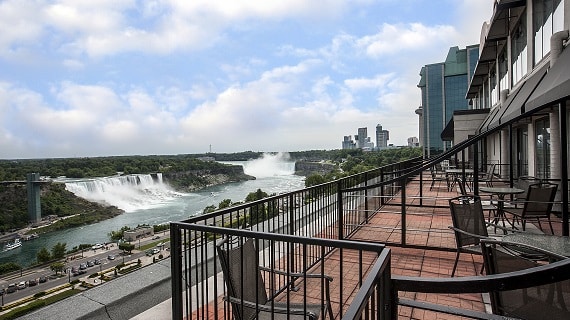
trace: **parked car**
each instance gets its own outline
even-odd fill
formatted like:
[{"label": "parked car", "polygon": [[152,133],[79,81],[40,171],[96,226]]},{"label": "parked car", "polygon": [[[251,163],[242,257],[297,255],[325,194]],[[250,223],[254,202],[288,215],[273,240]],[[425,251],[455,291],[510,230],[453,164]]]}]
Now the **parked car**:
[{"label": "parked car", "polygon": [[160,236],[159,235],[155,235],[156,236],[152,237],[152,240],[156,240],[160,238]]},{"label": "parked car", "polygon": [[93,267],[95,265],[94,261],[90,260],[88,261],[87,262],[87,267]]},{"label": "parked car", "polygon": [[17,287],[16,284],[9,284],[8,288],[6,290],[7,293],[12,293],[17,291]]},{"label": "parked car", "polygon": [[101,260],[99,259],[95,259],[94,262],[95,265],[100,265],[101,264]]},{"label": "parked car", "polygon": [[110,260],[115,260],[115,255],[111,254],[109,255],[108,255],[107,259]]},{"label": "parked car", "polygon": [[39,279],[39,283],[43,283],[47,282],[47,277],[45,276],[40,276]]},{"label": "parked car", "polygon": [[17,289],[20,290],[25,289],[27,286],[25,281],[22,281],[17,284]]},{"label": "parked car", "polygon": [[152,251],[153,254],[156,254],[160,252],[160,250],[156,248],[153,248]]},{"label": "parked car", "polygon": [[103,244],[97,243],[99,244],[96,244],[92,246],[92,250],[95,250],[103,248]]},{"label": "parked car", "polygon": [[28,286],[30,287],[35,286],[39,283],[38,282],[36,279],[30,279],[28,282]]},{"label": "parked car", "polygon": [[79,267],[80,270],[84,270],[87,269],[87,264],[85,263],[81,263]]}]

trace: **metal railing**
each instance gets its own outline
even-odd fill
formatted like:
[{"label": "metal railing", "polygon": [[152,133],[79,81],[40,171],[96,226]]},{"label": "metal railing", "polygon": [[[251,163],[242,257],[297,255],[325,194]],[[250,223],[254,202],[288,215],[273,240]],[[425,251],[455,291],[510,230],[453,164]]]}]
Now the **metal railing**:
[{"label": "metal railing", "polygon": [[[223,318],[227,318],[231,311],[229,307],[218,300],[226,290],[219,279],[220,270],[216,263],[215,240],[224,235],[293,243],[302,246],[312,241],[318,242],[317,253],[305,251],[299,255],[294,251],[284,252],[280,261],[286,261],[288,270],[302,273],[313,267],[320,266],[326,269],[330,260],[324,259],[343,247],[343,242],[368,223],[370,218],[392,208],[399,217],[401,223],[396,227],[401,235],[399,241],[385,242],[394,245],[416,247],[425,249],[446,250],[454,249],[409,243],[406,216],[410,207],[433,208],[447,207],[436,204],[438,199],[424,195],[423,186],[431,182],[425,170],[445,160],[453,159],[459,168],[473,168],[472,180],[473,192],[478,195],[479,158],[478,143],[486,135],[480,135],[458,144],[446,153],[425,160],[417,158],[390,165],[328,183],[239,205],[171,224],[173,296],[173,315],[177,318],[183,315],[189,319],[213,316],[217,319],[223,310]],[[344,316],[341,311],[334,317],[357,318],[364,312],[371,318],[380,318],[379,307],[394,310],[392,304],[378,298],[381,293],[383,297],[390,286],[389,275],[389,254],[382,259],[378,259],[368,275],[361,272],[357,284],[351,284],[350,289],[361,288],[357,295],[349,300],[343,299],[345,284],[340,283],[339,303],[343,306],[334,310],[348,310]],[[475,155],[472,164],[457,159],[466,159],[465,151],[469,146]],[[414,183],[418,187],[416,195],[410,192]],[[448,229],[434,231],[449,234]],[[358,246],[363,246],[363,242],[358,242]],[[345,263],[341,256],[340,263]],[[513,183],[512,175],[509,182]]]},{"label": "metal railing", "polygon": [[[345,318],[346,311],[355,299],[372,311],[380,301],[389,301],[389,291],[381,290],[383,283],[380,279],[386,281],[390,278],[389,267],[390,251],[383,244],[313,238],[210,226],[180,222],[171,224],[173,319],[232,319],[236,312],[240,312],[239,306],[247,306],[248,302],[231,294],[244,292],[245,288],[262,286],[269,295],[267,303],[259,294],[256,301],[265,305],[267,311],[273,313],[279,310],[307,310],[313,304],[318,305],[324,318]],[[240,250],[246,239],[252,239],[255,245],[257,256],[253,258],[261,276],[256,279],[243,279],[237,282],[238,289],[230,291],[228,284],[224,285],[226,275],[220,265],[220,248]],[[326,275],[332,279],[330,286],[325,286],[322,278],[303,280],[304,275]],[[390,319],[393,311],[387,305],[381,318]],[[376,291],[376,295],[363,295],[357,290],[364,287],[367,292]],[[238,257],[235,263],[245,265],[245,257]],[[347,269],[356,277],[343,277]],[[366,275],[375,274],[372,281],[365,281]],[[265,309],[255,305],[251,307],[258,312]],[[326,301],[330,301],[332,306],[329,313]],[[344,259],[349,254],[352,259]],[[234,266],[240,270],[244,270],[239,266]],[[227,239],[223,243],[220,239]]]}]

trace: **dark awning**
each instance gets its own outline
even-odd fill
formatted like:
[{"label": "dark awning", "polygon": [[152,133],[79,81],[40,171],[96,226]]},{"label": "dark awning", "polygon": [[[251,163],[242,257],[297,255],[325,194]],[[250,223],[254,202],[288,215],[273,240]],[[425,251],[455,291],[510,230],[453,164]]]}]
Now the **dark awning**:
[{"label": "dark awning", "polygon": [[453,117],[452,117],[444,129],[441,133],[440,138],[441,136],[442,141],[453,141],[454,131],[454,121]]},{"label": "dark awning", "polygon": [[504,105],[505,107],[500,110],[489,126],[490,129],[506,123],[523,114],[524,105],[536,88],[546,73],[547,65],[544,65],[535,73],[516,89],[507,99]]},{"label": "dark awning", "polygon": [[570,97],[570,49],[566,48],[562,53],[552,68],[548,72],[540,84],[529,98],[524,108],[524,112],[529,112],[540,107],[557,102],[557,101]]},{"label": "dark awning", "polygon": [[493,120],[498,112],[500,108],[499,107],[495,107],[489,112],[489,116],[485,119],[479,128],[478,132],[483,132],[488,130],[489,125]]}]

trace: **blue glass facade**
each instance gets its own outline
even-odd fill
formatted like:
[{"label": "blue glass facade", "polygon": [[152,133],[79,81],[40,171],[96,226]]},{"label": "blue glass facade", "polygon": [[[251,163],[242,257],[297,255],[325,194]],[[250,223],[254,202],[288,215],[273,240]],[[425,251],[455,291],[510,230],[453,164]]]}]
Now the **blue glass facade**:
[{"label": "blue glass facade", "polygon": [[456,47],[451,48],[445,62],[427,65],[423,67],[420,73],[421,79],[418,85],[422,93],[423,121],[423,139],[422,144],[425,155],[431,155],[441,153],[449,147],[448,142],[444,142],[441,138],[441,134],[447,124],[451,119],[455,110],[465,110],[469,108],[468,100],[466,98],[466,94],[470,78],[474,71],[479,54],[478,50],[478,46],[472,46],[465,49],[460,50]]}]

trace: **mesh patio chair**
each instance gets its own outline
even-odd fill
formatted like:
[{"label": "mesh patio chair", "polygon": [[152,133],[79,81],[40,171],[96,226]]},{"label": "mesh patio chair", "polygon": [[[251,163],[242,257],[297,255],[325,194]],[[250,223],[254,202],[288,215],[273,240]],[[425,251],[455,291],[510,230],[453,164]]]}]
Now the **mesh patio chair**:
[{"label": "mesh patio chair", "polygon": [[[483,200],[483,196],[479,196],[481,199],[482,210],[488,212],[488,221],[491,221],[491,215],[495,213],[497,209],[496,205],[491,201],[492,195],[488,195],[488,200]],[[461,177],[456,177],[456,184],[459,187],[461,196],[473,196],[473,194],[467,193],[465,183]]]},{"label": "mesh patio chair", "polygon": [[[454,277],[461,251],[472,254],[481,254],[481,248],[479,244],[481,239],[490,239],[487,229],[487,223],[484,217],[482,206],[480,198],[476,196],[463,195],[449,200],[453,226],[448,227],[454,231],[455,235],[457,250],[456,257],[451,276]],[[484,271],[482,267],[481,273]]]},{"label": "mesh patio chair", "polygon": [[445,181],[446,183],[446,188],[449,189],[450,185],[448,179],[448,178],[443,171],[440,171],[433,167],[430,168],[431,179],[430,190],[429,188],[430,192],[434,186],[436,182],[440,182]]},{"label": "mesh patio chair", "polygon": [[[493,313],[505,316],[531,320],[538,319],[570,319],[570,281],[566,280],[550,284],[515,290],[491,292],[491,302]],[[502,241],[482,240],[481,243],[485,266],[488,274],[497,274],[518,271],[538,266],[545,263],[559,261],[565,257],[527,245],[511,243]]]},{"label": "mesh patio chair", "polygon": [[487,165],[487,171],[479,178],[479,182],[483,182],[485,183],[487,187],[493,187],[493,181],[495,177],[494,173],[496,164],[492,163],[494,164],[491,164]]},{"label": "mesh patio chair", "polygon": [[536,220],[538,223],[541,230],[543,229],[540,223],[540,219],[548,219],[551,233],[554,234],[552,223],[550,216],[558,185],[550,183],[538,183],[529,185],[523,208],[505,208],[506,212],[513,214],[515,221],[520,219],[521,221],[523,232],[526,228],[526,220]]},{"label": "mesh patio chair", "polygon": [[[329,284],[332,278],[328,276],[319,274],[291,273],[263,267],[259,265],[259,251],[255,248],[253,239],[248,239],[240,245],[232,245],[227,238],[217,243],[217,250],[227,290],[227,295],[224,299],[230,302],[234,319],[239,320],[268,319],[306,319],[317,320],[322,313],[324,319],[324,312],[328,313],[330,319],[334,319],[330,300]],[[292,286],[295,279],[318,278],[319,282],[324,284],[324,296],[321,304],[295,303],[279,302],[275,301],[274,293],[280,289],[293,291]],[[265,278],[269,273],[271,277],[276,274],[289,279],[285,288],[272,288],[276,282]],[[268,295],[266,284],[266,279],[270,283]]]}]

